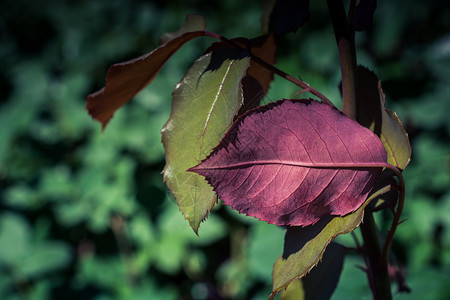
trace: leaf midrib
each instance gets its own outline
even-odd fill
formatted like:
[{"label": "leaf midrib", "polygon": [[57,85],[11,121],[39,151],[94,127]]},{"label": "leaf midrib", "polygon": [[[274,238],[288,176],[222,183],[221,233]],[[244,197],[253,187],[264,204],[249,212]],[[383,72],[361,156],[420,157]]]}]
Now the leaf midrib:
[{"label": "leaf midrib", "polygon": [[250,161],[238,163],[232,163],[225,165],[213,166],[209,166],[199,165],[190,169],[191,170],[219,170],[235,168],[241,168],[254,166],[259,165],[281,165],[298,167],[313,168],[326,168],[333,169],[340,168],[344,169],[365,168],[392,168],[392,166],[385,162],[380,162],[348,163],[314,163],[302,162],[288,161],[266,160],[261,160],[257,161]]},{"label": "leaf midrib", "polygon": [[215,96],[215,98],[208,113],[203,130],[202,129],[201,140],[200,145],[198,162],[202,161],[201,160],[202,153],[203,149],[203,144],[206,132],[214,109],[224,88],[225,84],[225,82],[228,76],[234,61],[230,61],[226,71],[219,86],[218,90]]}]

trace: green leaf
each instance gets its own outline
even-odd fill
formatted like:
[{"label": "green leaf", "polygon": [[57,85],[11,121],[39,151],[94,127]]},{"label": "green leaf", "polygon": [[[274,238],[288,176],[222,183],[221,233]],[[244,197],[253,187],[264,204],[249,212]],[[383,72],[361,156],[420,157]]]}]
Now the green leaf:
[{"label": "green leaf", "polygon": [[342,271],[346,250],[344,246],[333,242],[329,246],[326,251],[321,262],[307,274],[307,276],[301,279],[294,280],[281,295],[281,300],[288,300],[293,299],[300,300],[304,299],[309,300],[315,300],[330,299],[333,293],[336,288]]},{"label": "green leaf", "polygon": [[162,131],[162,141],[165,149],[166,159],[166,165],[164,169],[164,179],[175,198],[181,211],[196,233],[200,224],[205,218],[217,201],[217,197],[212,188],[201,175],[185,171],[201,162],[220,141],[232,122],[243,102],[243,94],[241,86],[241,80],[245,75],[250,63],[250,58],[244,56],[235,49],[222,49],[206,54],[197,60],[174,90],[171,115]]},{"label": "green leaf", "polygon": [[[273,78],[273,73],[253,60],[246,74],[242,81],[242,85],[244,97],[244,103],[238,114],[241,115],[250,109],[257,107],[268,91]],[[277,42],[273,33],[268,35],[263,35],[253,39],[237,38],[230,40],[235,44],[251,53],[252,57],[256,57],[270,64],[274,65],[276,62],[276,56]],[[221,41],[212,44],[206,51],[206,53],[220,49],[227,48],[236,48],[227,42]]]},{"label": "green leaf", "polygon": [[273,289],[272,296],[284,289],[294,280],[304,276],[320,261],[327,246],[337,235],[347,233],[353,231],[361,222],[363,218],[365,208],[369,202],[388,190],[388,186],[372,194],[360,208],[353,213],[343,217],[333,217],[323,218],[313,225],[302,227],[289,227],[286,233],[284,254],[275,262],[272,275],[273,279]]},{"label": "green leaf", "polygon": [[[411,156],[411,148],[408,136],[399,118],[395,112],[385,109],[383,112],[382,127],[382,131],[380,137],[387,152],[388,156],[388,163],[401,169],[404,170],[409,163]],[[385,97],[380,84],[380,93],[382,97],[384,106],[384,97]]]},{"label": "green leaf", "polygon": [[[205,22],[200,22],[198,15],[194,20],[187,18],[185,24],[177,33],[165,38],[166,43],[144,55],[126,62],[115,64],[110,67],[107,73],[105,87],[95,93],[88,95],[87,99],[86,108],[91,116],[96,120],[102,123],[103,129],[112,117],[115,111],[130,100],[153,80],[170,57],[184,44],[194,38],[202,36],[215,36],[205,30]],[[187,33],[183,30],[189,30]]]},{"label": "green leaf", "polygon": [[302,281],[303,280],[299,279],[294,281],[282,292],[280,299],[283,300],[304,300],[305,298],[305,293]]},{"label": "green leaf", "polygon": [[408,136],[401,122],[396,113],[385,108],[385,96],[381,87],[381,84],[375,73],[362,66],[358,66],[358,97],[363,100],[359,102],[364,104],[359,107],[357,119],[359,123],[375,132],[381,139],[388,155],[388,163],[403,170],[409,163],[411,156],[411,148]]}]

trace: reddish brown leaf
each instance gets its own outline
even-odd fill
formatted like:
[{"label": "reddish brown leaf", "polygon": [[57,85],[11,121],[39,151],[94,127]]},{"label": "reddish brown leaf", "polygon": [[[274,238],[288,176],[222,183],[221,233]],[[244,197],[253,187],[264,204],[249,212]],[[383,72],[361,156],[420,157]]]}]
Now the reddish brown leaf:
[{"label": "reddish brown leaf", "polygon": [[[268,91],[273,78],[273,72],[252,61],[250,68],[247,70],[247,75],[243,80],[244,103],[239,114],[240,115],[252,108],[254,108],[258,106],[265,95]],[[270,34],[249,40],[249,52],[253,55],[272,65],[276,63],[276,51],[277,45],[274,34]]]},{"label": "reddish brown leaf", "polygon": [[336,215],[341,216],[351,213],[361,206],[375,183],[383,167],[387,166],[386,153],[380,140],[375,134],[326,104],[310,100],[283,100],[252,110],[237,120],[211,155],[199,165],[188,170],[204,176],[224,202],[240,212],[277,225],[305,226],[313,224],[326,215]]},{"label": "reddish brown leaf", "polygon": [[[105,87],[95,93],[88,95],[87,100],[86,108],[91,116],[96,120],[101,122],[103,129],[112,117],[115,111],[131,99],[141,90],[151,82],[169,58],[185,43],[194,38],[207,35],[214,36],[206,31],[202,28],[197,28],[197,31],[187,32],[179,32],[179,36],[175,37],[171,40],[150,52],[142,56],[129,61],[112,65],[109,69],[106,78]],[[190,30],[193,26],[185,26]]]}]

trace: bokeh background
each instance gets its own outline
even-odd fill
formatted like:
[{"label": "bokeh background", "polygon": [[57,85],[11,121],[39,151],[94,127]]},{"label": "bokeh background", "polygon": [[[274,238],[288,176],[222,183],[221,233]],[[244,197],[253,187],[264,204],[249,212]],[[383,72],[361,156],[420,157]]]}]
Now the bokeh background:
[{"label": "bokeh background", "polygon": [[[160,36],[179,27],[188,13],[205,15],[208,30],[230,37],[259,35],[263,1],[249,0],[206,1],[80,0],[76,1],[38,0],[0,0],[0,299],[266,299],[271,290],[271,265],[282,252],[284,230],[239,215],[225,207],[218,206],[196,236],[178,211],[175,202],[162,182],[163,148],[160,142],[160,130],[170,114],[171,91],[192,63],[213,40],[202,38],[192,41],[171,59],[153,83],[117,113],[103,134],[99,124],[91,120],[84,109],[86,95],[102,88],[108,65],[139,56],[156,47]],[[369,32],[357,34],[358,62],[373,69],[382,81],[387,97],[387,106],[398,113],[409,133],[413,150],[411,163],[404,173],[407,187],[407,196],[404,214],[405,222],[399,227],[394,246],[397,261],[404,267],[411,294],[395,295],[396,299],[450,299],[450,6],[448,0],[436,1],[379,0],[373,28]],[[324,1],[311,1],[312,19],[302,29],[283,38],[278,53],[278,68],[306,80],[341,106],[338,88],[340,73],[334,37]],[[363,263],[358,256],[348,255],[334,299],[371,299],[365,275],[359,268]],[[293,97],[299,88],[277,77],[264,102]],[[381,229],[389,228],[389,214],[378,213],[376,217]],[[339,239],[351,246],[353,241],[345,236]]]}]

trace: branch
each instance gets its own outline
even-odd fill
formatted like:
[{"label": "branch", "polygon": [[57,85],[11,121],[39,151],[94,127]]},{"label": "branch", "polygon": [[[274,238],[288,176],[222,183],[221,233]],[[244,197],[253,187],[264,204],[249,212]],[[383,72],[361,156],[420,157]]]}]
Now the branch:
[{"label": "branch", "polygon": [[333,27],[338,48],[341,68],[343,104],[343,112],[349,117],[357,120],[357,107],[356,70],[356,54],[354,38],[354,31],[350,29],[346,16],[344,7],[341,0],[327,0],[329,10]]},{"label": "branch", "polygon": [[[327,0],[330,15],[339,52],[342,80],[343,112],[349,117],[359,122],[357,112],[360,111],[357,107],[363,104],[357,96],[356,54],[354,38],[354,30],[353,25],[349,25],[342,0]],[[372,212],[368,206],[365,210],[363,223],[361,225],[361,230],[363,237],[366,251],[368,266],[368,276],[374,299],[380,299],[387,300],[392,299],[387,260],[385,260],[385,250],[388,250],[391,242],[386,243],[382,254],[378,235],[378,231],[374,220]],[[351,1],[349,17],[353,18],[356,1]]]}]

